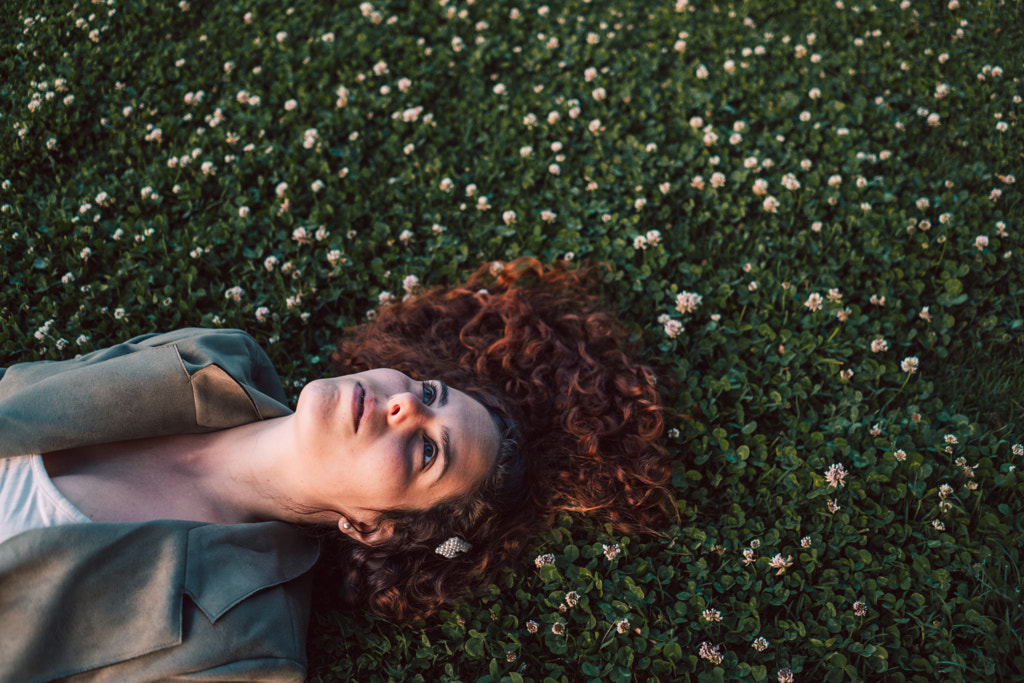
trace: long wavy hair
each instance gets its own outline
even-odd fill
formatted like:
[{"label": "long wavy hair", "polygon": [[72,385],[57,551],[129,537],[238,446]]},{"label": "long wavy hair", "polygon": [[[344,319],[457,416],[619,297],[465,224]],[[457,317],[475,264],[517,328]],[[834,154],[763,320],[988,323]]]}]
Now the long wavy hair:
[{"label": "long wavy hair", "polygon": [[[331,355],[332,366],[343,375],[386,366],[420,379],[440,379],[468,393],[486,406],[497,421],[502,437],[498,461],[490,476],[478,490],[461,499],[447,501],[426,512],[385,511],[380,521],[391,531],[386,540],[372,544],[357,543],[342,535],[325,557],[341,574],[341,601],[399,621],[427,615],[489,581],[522,550],[529,538],[563,511],[583,513],[624,533],[652,531],[674,510],[667,453],[660,443],[665,417],[651,370],[633,361],[622,326],[592,291],[598,266],[571,269],[562,261],[546,267],[534,259],[522,258],[510,263],[483,264],[462,286],[435,288],[417,297],[380,308],[375,319],[346,332]],[[452,560],[438,556],[433,549],[454,534],[471,543],[472,550]]]}]

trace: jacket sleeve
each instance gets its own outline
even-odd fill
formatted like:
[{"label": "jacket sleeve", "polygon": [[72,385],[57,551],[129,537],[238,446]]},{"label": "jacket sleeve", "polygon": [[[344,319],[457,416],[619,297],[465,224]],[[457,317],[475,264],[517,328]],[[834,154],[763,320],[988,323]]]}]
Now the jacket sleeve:
[{"label": "jacket sleeve", "polygon": [[211,330],[192,328],[161,334],[150,334],[67,361],[43,361],[18,364],[0,372],[0,457],[138,438],[190,432],[213,431],[290,413],[281,383],[268,357],[251,336],[239,330]]}]

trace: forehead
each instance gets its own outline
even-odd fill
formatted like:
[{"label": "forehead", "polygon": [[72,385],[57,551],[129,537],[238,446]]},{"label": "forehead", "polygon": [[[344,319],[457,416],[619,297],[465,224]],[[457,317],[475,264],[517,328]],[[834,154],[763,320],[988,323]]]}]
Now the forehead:
[{"label": "forehead", "polygon": [[451,430],[452,462],[448,463],[447,474],[452,476],[452,484],[455,488],[468,490],[480,484],[489,474],[495,463],[500,444],[500,436],[497,425],[490,412],[483,404],[460,390],[450,388],[448,406],[440,411],[444,425]]}]

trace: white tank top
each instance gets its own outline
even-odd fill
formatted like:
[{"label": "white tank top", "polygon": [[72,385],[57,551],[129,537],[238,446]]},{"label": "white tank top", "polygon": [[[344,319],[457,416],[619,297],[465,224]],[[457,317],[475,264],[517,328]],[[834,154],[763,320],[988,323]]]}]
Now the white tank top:
[{"label": "white tank top", "polygon": [[0,543],[25,531],[36,528],[91,521],[59,492],[47,474],[41,456],[37,454],[0,459]]}]

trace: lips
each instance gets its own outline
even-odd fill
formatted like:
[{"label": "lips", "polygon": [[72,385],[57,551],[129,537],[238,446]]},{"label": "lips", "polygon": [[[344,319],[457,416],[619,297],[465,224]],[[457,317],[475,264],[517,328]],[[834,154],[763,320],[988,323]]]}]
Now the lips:
[{"label": "lips", "polygon": [[358,431],[361,419],[363,415],[365,395],[365,389],[362,384],[357,382],[353,394],[354,429],[357,433]]}]

